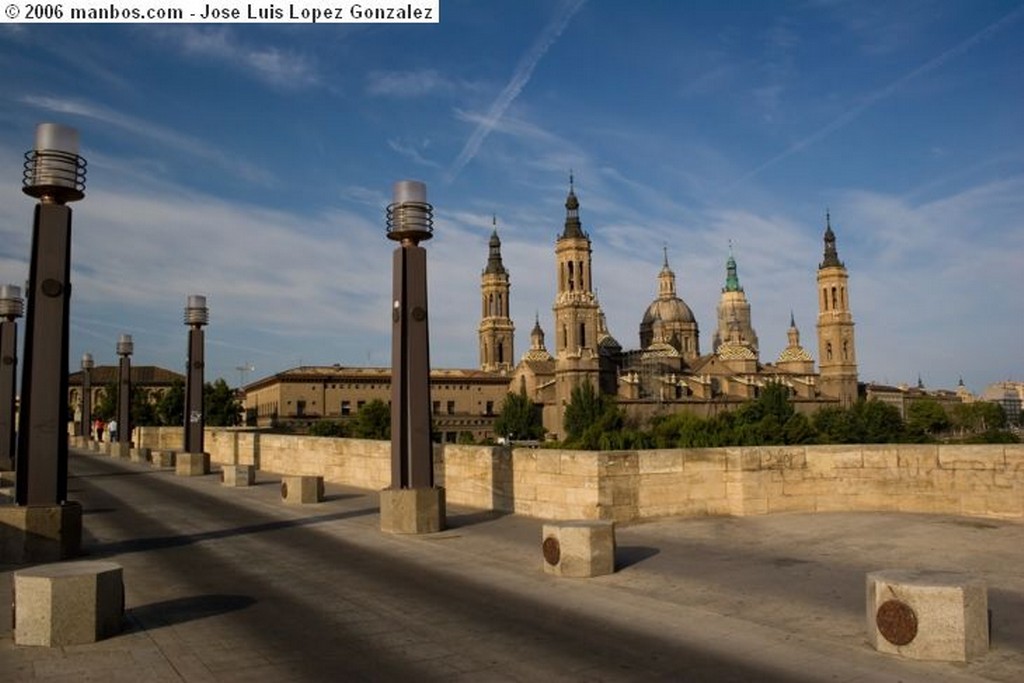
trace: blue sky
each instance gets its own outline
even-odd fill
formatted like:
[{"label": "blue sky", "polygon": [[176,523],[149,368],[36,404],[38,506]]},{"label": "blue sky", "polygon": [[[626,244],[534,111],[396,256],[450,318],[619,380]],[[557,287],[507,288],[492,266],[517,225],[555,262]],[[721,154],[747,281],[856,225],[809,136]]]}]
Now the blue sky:
[{"label": "blue sky", "polygon": [[517,355],[526,350],[535,314],[550,332],[555,283],[553,245],[562,224],[570,168],[574,172],[582,222],[594,241],[594,281],[612,333],[625,348],[636,348],[641,315],[655,294],[665,244],[680,293],[697,315],[702,350],[709,351],[730,239],[760,339],[762,360],[772,361],[784,347],[791,309],[806,347],[817,357],[815,280],[827,207],[849,270],[861,379],[952,388],[960,377],[976,392],[992,381],[1024,378],[1021,355],[1024,326],[1024,3],[988,0],[743,2],[443,1],[437,25],[0,25],[0,246],[0,282],[22,283],[27,277],[32,200],[20,193],[22,154],[31,147],[36,122],[53,121],[79,128],[89,171],[86,199],[74,206],[71,366],[87,351],[112,364],[119,333],[135,336],[135,363],[181,369],[187,346],[181,311],[190,292],[208,296],[207,376],[239,383],[238,365],[254,364],[249,380],[301,364],[389,364],[390,250],[382,219],[394,180],[424,180],[435,209],[435,238],[426,244],[429,253],[432,362],[441,368],[477,366],[478,286],[494,214],[512,282]]}]

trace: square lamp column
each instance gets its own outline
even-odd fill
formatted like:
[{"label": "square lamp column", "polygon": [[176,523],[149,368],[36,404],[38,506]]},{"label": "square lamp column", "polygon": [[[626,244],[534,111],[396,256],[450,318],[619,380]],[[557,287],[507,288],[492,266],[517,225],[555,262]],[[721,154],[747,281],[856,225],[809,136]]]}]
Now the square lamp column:
[{"label": "square lamp column", "polygon": [[131,357],[134,348],[132,336],[127,334],[121,334],[116,346],[116,353],[120,358],[118,376],[117,436],[116,445],[111,446],[116,450],[111,454],[125,459],[129,459],[131,444],[131,417],[130,408],[132,400]]},{"label": "square lamp column", "polygon": [[400,242],[393,254],[393,263],[391,416],[392,474],[391,486],[380,493],[381,527],[385,532],[419,534],[439,531],[444,528],[445,512],[444,489],[434,486],[432,453],[426,252],[418,243],[432,237],[432,206],[426,201],[426,186],[422,182],[407,180],[394,184],[393,202],[387,209],[388,238]]},{"label": "square lamp column", "polygon": [[29,274],[19,430],[16,461],[15,506],[0,506],[0,561],[19,562],[60,560],[78,553],[81,543],[81,506],[67,500],[68,436],[68,362],[69,342],[71,211],[67,204],[84,198],[86,161],[79,155],[79,138],[77,130],[58,124],[47,123],[37,126],[34,149],[25,154],[22,192],[38,200],[35,206]]},{"label": "square lamp column", "polygon": [[184,476],[195,476],[208,474],[210,469],[210,461],[204,447],[204,428],[205,424],[203,400],[204,376],[204,335],[203,326],[208,323],[209,315],[205,296],[197,295],[189,295],[184,313],[184,323],[189,327],[188,340],[188,354],[185,396],[184,452],[178,455],[176,461],[176,474]]},{"label": "square lamp column", "polygon": [[15,392],[17,361],[17,319],[23,315],[24,305],[20,288],[14,285],[2,285],[0,289],[0,471],[13,473],[15,460],[16,435],[15,422],[16,411]]}]

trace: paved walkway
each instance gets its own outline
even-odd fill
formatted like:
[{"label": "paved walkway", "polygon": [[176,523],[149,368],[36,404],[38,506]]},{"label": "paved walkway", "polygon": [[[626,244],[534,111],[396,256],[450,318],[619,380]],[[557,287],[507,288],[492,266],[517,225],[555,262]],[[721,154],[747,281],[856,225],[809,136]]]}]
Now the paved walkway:
[{"label": "paved walkway", "polygon": [[[223,488],[216,476],[187,478],[97,454],[71,456],[70,497],[83,503],[87,558],[115,560],[124,567],[127,609],[126,632],[97,644],[60,648],[21,647],[13,645],[8,601],[0,600],[0,680],[5,681],[635,681],[1022,681],[1024,672],[1024,524],[984,519],[896,514],[791,514],[743,518],[669,519],[617,528],[619,570],[613,575],[588,580],[558,579],[542,573],[539,520],[449,508],[449,530],[432,536],[404,537],[380,533],[376,492],[328,485],[326,502],[310,506],[284,506],[274,475],[261,472],[255,488]],[[875,569],[915,567],[977,572],[988,581],[993,628],[991,652],[967,665],[908,661],[873,652],[865,636],[864,574]],[[13,567],[0,565],[0,595],[9,595]]]}]

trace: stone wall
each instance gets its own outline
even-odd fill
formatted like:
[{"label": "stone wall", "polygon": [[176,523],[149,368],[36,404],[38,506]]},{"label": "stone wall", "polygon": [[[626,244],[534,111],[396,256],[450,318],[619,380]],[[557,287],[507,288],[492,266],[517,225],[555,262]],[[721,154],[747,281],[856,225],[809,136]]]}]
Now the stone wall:
[{"label": "stone wall", "polygon": [[[445,487],[449,503],[555,519],[609,519],[627,521],[665,516],[746,515],[793,511],[896,511],[1024,518],[1024,445],[876,445],[794,446],[592,452],[564,450],[448,445],[435,447],[435,480]],[[280,474],[316,474],[328,481],[369,489],[382,489],[390,484],[390,442],[267,434],[245,431],[208,429],[205,441],[213,463],[255,464],[263,470]]]}]

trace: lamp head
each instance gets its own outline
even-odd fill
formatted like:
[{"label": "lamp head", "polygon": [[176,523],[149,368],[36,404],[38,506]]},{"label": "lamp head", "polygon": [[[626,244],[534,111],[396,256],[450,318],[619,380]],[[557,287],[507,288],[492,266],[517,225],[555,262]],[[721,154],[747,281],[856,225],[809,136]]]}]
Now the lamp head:
[{"label": "lamp head", "polygon": [[207,324],[209,319],[209,312],[206,303],[206,297],[201,295],[189,295],[187,299],[187,303],[184,314],[184,324],[191,326],[201,326]]},{"label": "lamp head", "polygon": [[130,356],[133,352],[133,345],[132,336],[127,334],[122,334],[119,338],[116,349],[117,349],[117,354],[121,356]]},{"label": "lamp head", "polygon": [[0,316],[12,321],[24,314],[24,300],[21,296],[21,291],[19,287],[14,285],[2,285],[0,288]]},{"label": "lamp head", "polygon": [[433,226],[432,205],[427,202],[426,186],[423,182],[412,180],[404,180],[395,183],[393,187],[393,201],[386,210],[388,238],[399,242],[416,244],[432,237]]},{"label": "lamp head", "polygon": [[34,149],[26,153],[23,174],[23,192],[44,202],[61,204],[82,199],[84,195],[86,168],[86,162],[79,154],[79,135],[76,129],[54,123],[44,123],[37,126]]}]

